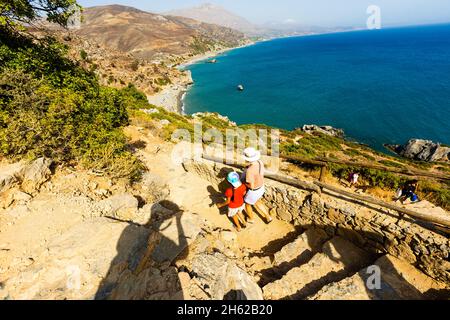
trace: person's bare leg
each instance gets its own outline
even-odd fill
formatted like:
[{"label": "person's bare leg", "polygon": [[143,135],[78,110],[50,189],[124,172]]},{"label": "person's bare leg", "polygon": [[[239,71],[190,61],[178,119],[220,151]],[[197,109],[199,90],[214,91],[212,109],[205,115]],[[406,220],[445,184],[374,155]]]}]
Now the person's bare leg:
[{"label": "person's bare leg", "polygon": [[242,211],[237,214],[241,223],[242,227],[246,228],[244,227],[246,227],[246,223],[245,218],[242,212]]},{"label": "person's bare leg", "polygon": [[233,218],[232,217],[234,223],[236,226],[238,232],[241,231],[241,226],[239,221],[239,217],[236,213],[235,217],[234,215]]},{"label": "person's bare leg", "polygon": [[266,207],[262,202],[260,199],[255,205],[256,208],[261,215],[265,218],[267,222],[271,222],[273,220],[270,215],[267,208]]},{"label": "person's bare leg", "polygon": [[247,204],[245,206],[245,211],[249,219],[248,222],[252,223],[253,221],[254,223],[253,213],[253,209],[251,205]]}]

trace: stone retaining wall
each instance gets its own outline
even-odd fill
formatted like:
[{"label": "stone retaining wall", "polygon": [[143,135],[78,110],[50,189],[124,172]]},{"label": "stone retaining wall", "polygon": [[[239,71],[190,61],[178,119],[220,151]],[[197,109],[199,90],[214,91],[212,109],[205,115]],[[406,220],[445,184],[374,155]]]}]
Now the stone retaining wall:
[{"label": "stone retaining wall", "polygon": [[[317,226],[325,230],[330,236],[339,235],[349,240],[360,247],[373,252],[381,254],[388,253],[412,264],[436,280],[445,282],[450,285],[450,263],[449,259],[450,245],[450,240],[446,237],[430,230],[424,226],[412,222],[409,218],[401,219],[397,212],[374,206],[345,200],[340,196],[335,197],[328,194],[321,195],[298,189],[267,179],[265,200],[266,204],[279,219],[307,229],[311,226]],[[196,162],[189,160],[184,163],[185,170],[195,173],[217,186],[224,181],[227,172],[234,170],[224,165],[208,161]]]}]

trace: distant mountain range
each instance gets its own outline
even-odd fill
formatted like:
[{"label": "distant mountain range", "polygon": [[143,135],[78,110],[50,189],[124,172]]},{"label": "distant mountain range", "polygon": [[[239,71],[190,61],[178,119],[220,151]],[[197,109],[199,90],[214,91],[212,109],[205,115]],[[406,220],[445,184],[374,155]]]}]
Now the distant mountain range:
[{"label": "distant mountain range", "polygon": [[220,6],[213,4],[207,3],[199,6],[188,8],[173,10],[164,14],[175,16],[179,16],[193,19],[207,23],[223,26],[237,30],[243,32],[247,34],[254,34],[260,32],[259,28],[244,18],[231,12]]},{"label": "distant mountain range", "polygon": [[330,28],[304,25],[300,22],[290,19],[283,21],[274,21],[259,25],[254,24],[242,17],[218,5],[207,3],[198,6],[174,10],[164,13],[168,15],[184,17],[193,19],[207,23],[214,24],[234,29],[238,31],[242,32],[251,37],[270,38],[286,36],[333,32],[354,29],[350,27],[334,28]]},{"label": "distant mountain range", "polygon": [[147,59],[152,59],[159,55],[165,55],[170,54],[175,55],[196,54],[223,47],[235,47],[245,42],[244,34],[236,30],[187,18],[155,14],[143,11],[130,7],[117,5],[85,8],[83,12],[84,20],[80,29],[77,34],[93,40],[109,47],[131,54],[136,57]]}]

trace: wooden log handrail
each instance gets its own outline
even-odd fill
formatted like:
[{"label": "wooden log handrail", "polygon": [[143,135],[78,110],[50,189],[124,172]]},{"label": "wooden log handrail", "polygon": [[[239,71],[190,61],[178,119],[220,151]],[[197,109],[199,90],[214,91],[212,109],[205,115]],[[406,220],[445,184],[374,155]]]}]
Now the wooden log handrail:
[{"label": "wooden log handrail", "polygon": [[392,168],[380,165],[371,164],[367,163],[354,162],[345,160],[334,159],[323,157],[318,157],[311,159],[306,158],[297,156],[289,156],[281,155],[280,158],[289,161],[301,162],[318,166],[323,166],[329,163],[339,164],[348,166],[357,167],[380,170],[407,176],[416,177],[424,177],[431,178],[439,180],[450,180],[450,175],[443,173],[442,174],[424,171],[423,170]]},{"label": "wooden log handrail", "polygon": [[[430,215],[421,213],[398,206],[376,199],[372,197],[355,194],[316,180],[312,183],[302,181],[286,176],[266,172],[265,177],[272,180],[298,188],[318,193],[320,194],[322,189],[328,190],[348,198],[375,205],[389,209],[423,221],[440,225],[450,229],[450,215],[447,217]],[[214,162],[224,164],[224,165],[240,169],[246,168],[244,164],[227,164],[222,158],[218,158],[206,155],[202,155],[203,159]]]},{"label": "wooden log handrail", "polygon": [[[290,177],[277,174],[274,174],[269,172],[265,172],[265,177],[275,181],[295,187],[309,191],[315,192],[317,193],[321,193],[321,189],[313,183],[304,182]],[[202,155],[203,159],[208,160],[214,162],[221,163],[228,166],[233,167],[240,169],[244,169],[246,165],[242,164],[229,164],[225,163],[223,159],[210,156],[206,155]]]},{"label": "wooden log handrail", "polygon": [[344,196],[350,198],[360,201],[368,203],[373,204],[405,214],[414,218],[429,222],[434,223],[448,227],[450,227],[450,215],[447,217],[439,217],[431,215],[421,213],[404,208],[370,197],[352,193],[338,188],[318,181],[314,181],[314,184],[322,188]]}]

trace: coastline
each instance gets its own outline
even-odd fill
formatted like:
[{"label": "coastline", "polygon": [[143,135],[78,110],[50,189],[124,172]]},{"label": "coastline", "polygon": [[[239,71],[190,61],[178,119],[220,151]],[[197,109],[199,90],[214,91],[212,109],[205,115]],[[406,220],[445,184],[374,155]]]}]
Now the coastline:
[{"label": "coastline", "polygon": [[177,82],[171,85],[164,87],[161,91],[156,94],[151,96],[147,96],[148,102],[151,104],[162,107],[168,111],[180,114],[184,114],[184,99],[188,91],[190,86],[192,86],[194,82],[190,71],[182,69],[194,64],[205,60],[214,58],[224,53],[256,44],[258,42],[253,42],[236,47],[228,48],[207,52],[203,54],[197,55],[175,67],[186,72],[186,76],[182,78],[176,78]]},{"label": "coastline", "polygon": [[188,83],[184,84],[176,84],[165,87],[162,91],[156,94],[151,96],[147,96],[147,99],[150,104],[162,107],[168,111],[180,114],[184,114],[183,101],[184,96],[187,92],[189,85]]},{"label": "coastline", "polygon": [[177,66],[178,69],[182,69],[191,65],[205,60],[214,58],[222,54],[230,51],[247,47],[254,45],[259,42],[250,42],[250,43],[235,47],[221,49],[213,51],[210,51],[203,54],[197,55],[189,59],[185,62]]}]

